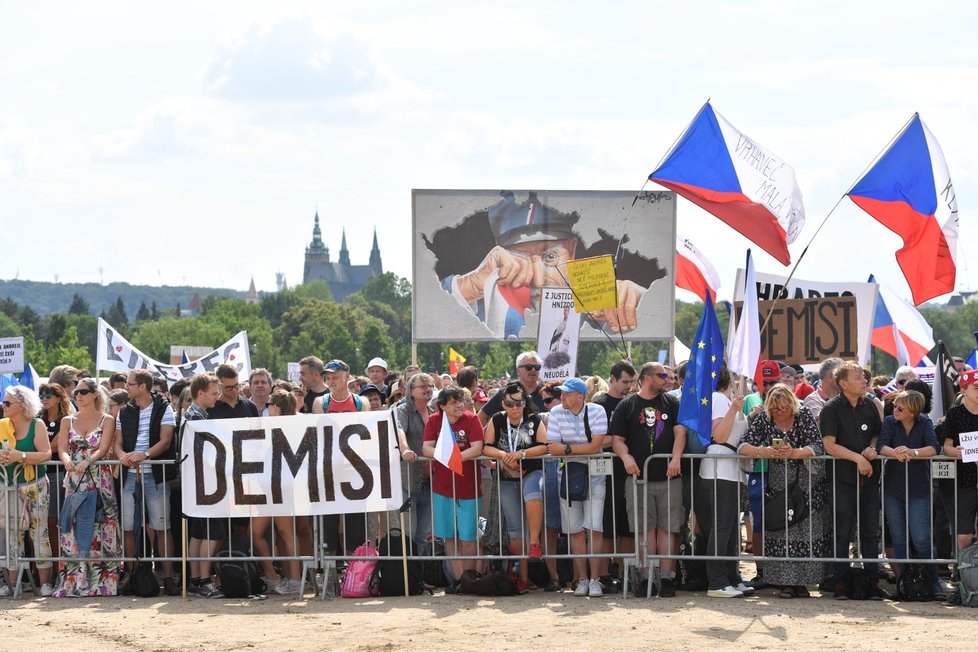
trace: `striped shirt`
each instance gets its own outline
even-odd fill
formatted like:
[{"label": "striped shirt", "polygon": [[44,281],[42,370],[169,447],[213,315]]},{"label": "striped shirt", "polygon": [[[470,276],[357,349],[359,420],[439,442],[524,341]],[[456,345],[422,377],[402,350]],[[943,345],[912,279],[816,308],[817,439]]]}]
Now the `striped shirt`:
[{"label": "striped shirt", "polygon": [[[592,437],[598,435],[606,435],[608,431],[608,421],[606,412],[602,406],[594,403],[587,403],[577,416],[562,406],[554,407],[549,413],[547,436],[549,441],[572,445],[588,443],[584,427],[584,415],[586,410]],[[605,475],[592,476],[592,483],[603,484]]]}]

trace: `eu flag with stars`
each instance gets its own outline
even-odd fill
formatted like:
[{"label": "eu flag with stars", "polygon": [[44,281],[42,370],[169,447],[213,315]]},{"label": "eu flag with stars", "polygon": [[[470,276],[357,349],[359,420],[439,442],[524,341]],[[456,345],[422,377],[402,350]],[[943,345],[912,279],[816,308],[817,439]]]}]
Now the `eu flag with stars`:
[{"label": "eu flag with stars", "polygon": [[723,359],[724,345],[714,306],[711,301],[706,301],[698,328],[692,345],[681,396],[678,421],[687,428],[696,432],[705,447],[711,442],[712,413],[712,396]]}]

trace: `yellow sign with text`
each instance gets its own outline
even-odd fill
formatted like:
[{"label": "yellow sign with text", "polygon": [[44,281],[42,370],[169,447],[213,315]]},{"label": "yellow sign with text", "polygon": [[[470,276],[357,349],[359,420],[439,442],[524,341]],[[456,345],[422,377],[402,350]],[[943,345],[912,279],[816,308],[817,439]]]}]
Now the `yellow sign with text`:
[{"label": "yellow sign with text", "polygon": [[573,260],[566,263],[569,282],[574,296],[575,309],[578,313],[599,311],[608,309],[617,308],[618,296],[615,271],[612,256],[608,255]]}]

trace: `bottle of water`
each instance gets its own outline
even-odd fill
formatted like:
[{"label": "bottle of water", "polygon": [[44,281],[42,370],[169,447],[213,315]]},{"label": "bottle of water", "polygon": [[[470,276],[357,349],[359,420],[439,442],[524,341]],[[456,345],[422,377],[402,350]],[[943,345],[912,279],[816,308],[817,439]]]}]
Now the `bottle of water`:
[{"label": "bottle of water", "polygon": [[324,580],[325,593],[326,597],[336,597],[339,593],[338,577],[336,564],[335,560],[330,559],[325,561]]}]

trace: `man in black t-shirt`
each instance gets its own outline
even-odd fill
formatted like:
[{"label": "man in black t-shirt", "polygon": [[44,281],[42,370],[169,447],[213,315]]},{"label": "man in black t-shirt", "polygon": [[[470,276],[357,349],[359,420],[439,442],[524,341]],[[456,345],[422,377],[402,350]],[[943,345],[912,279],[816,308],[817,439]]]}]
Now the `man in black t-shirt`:
[{"label": "man in black t-shirt", "polygon": [[303,403],[299,411],[303,413],[312,413],[312,407],[316,400],[324,396],[329,392],[323,377],[324,365],[322,360],[315,356],[306,356],[299,361],[299,379],[306,391]]},{"label": "man in black t-shirt", "polygon": [[[625,499],[625,486],[627,474],[620,458],[616,456],[612,461],[612,475],[611,482],[606,489],[603,522],[603,552],[608,553],[614,551],[626,553],[634,553],[634,533],[629,525]],[[602,406],[605,410],[610,424],[614,410],[625,397],[630,394],[635,384],[637,373],[631,362],[627,360],[619,360],[611,367],[608,383],[608,391],[593,398],[592,402]],[[601,572],[602,583],[608,588],[609,583]],[[607,449],[611,448],[611,438],[606,438]]]},{"label": "man in black t-shirt", "polygon": [[[840,393],[826,402],[820,417],[820,428],[826,453],[836,458],[829,467],[835,511],[834,549],[836,558],[849,558],[849,545],[856,528],[858,514],[859,553],[865,560],[878,557],[879,543],[880,494],[879,484],[880,470],[876,448],[881,427],[880,415],[875,405],[866,394],[868,384],[862,368],[857,362],[842,363],[835,371],[835,377]],[[850,567],[848,562],[833,563],[834,599],[848,599],[847,583]],[[881,599],[889,596],[879,585],[879,564],[863,562],[870,582],[870,598]]]},{"label": "man in black t-shirt", "polygon": [[[625,470],[630,476],[626,481],[626,505],[631,526],[638,535],[645,535],[649,554],[674,554],[678,547],[678,534],[683,524],[682,487],[680,476],[680,461],[686,442],[686,429],[678,421],[679,401],[664,392],[669,376],[661,363],[650,362],[643,365],[638,379],[640,390],[621,401],[614,411],[608,433],[613,435],[613,450],[621,459]],[[663,597],[674,597],[675,560],[665,558],[660,565],[662,584],[658,593]],[[672,454],[670,459],[654,458],[646,463],[652,454]],[[637,504],[633,504],[636,493],[634,486],[638,482]],[[643,524],[647,521],[647,529],[643,532]]]}]

